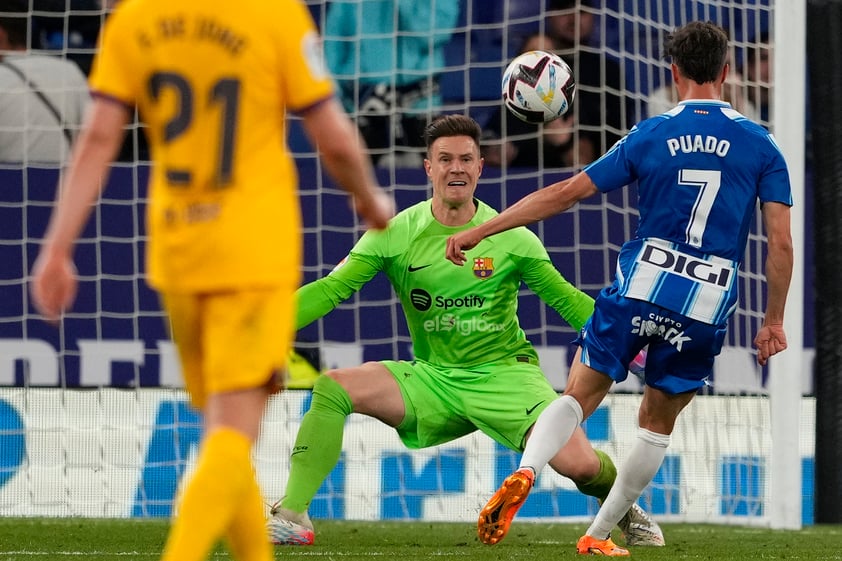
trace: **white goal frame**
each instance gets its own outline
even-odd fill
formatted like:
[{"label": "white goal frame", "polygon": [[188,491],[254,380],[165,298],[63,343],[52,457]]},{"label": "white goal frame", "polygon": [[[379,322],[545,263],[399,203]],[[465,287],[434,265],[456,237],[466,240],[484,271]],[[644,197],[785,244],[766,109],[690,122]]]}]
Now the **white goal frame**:
[{"label": "white goal frame", "polygon": [[803,346],[804,243],[805,227],[805,149],[803,132],[805,124],[806,79],[779,79],[806,68],[806,2],[779,0],[774,3],[774,28],[780,32],[774,34],[773,88],[773,131],[788,163],[793,190],[794,208],[791,225],[793,241],[795,245],[793,271],[784,326],[791,351],[782,353],[771,360],[769,389],[771,413],[770,417],[772,434],[770,524],[772,528],[800,529],[802,524],[801,491],[802,472],[800,455],[792,451],[799,450],[799,421],[801,406],[803,359]]}]

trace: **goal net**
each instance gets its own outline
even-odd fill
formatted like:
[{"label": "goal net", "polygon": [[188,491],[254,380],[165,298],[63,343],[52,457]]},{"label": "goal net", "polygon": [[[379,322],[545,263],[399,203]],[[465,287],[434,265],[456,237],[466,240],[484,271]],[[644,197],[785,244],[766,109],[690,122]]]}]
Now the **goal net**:
[{"label": "goal net", "polygon": [[[174,350],[167,337],[157,296],[146,286],[143,266],[145,187],[149,169],[141,125],[134,124],[101,202],[79,243],[76,256],[81,280],[78,301],[57,329],[40,321],[30,305],[26,282],[54,197],[58,169],[29,162],[0,164],[0,259],[4,264],[0,278],[0,513],[8,515],[169,516],[182,476],[191,469],[200,430],[200,417],[186,405]],[[774,1],[615,0],[575,3],[561,11],[573,36],[593,27],[574,49],[556,45],[572,66],[578,87],[571,121],[562,132],[568,144],[568,159],[554,164],[549,129],[515,130],[499,112],[501,71],[531,35],[553,33],[549,17],[557,13],[533,0],[463,0],[448,27],[412,28],[368,37],[359,26],[344,37],[328,35],[333,4],[350,4],[359,11],[364,3],[310,0],[308,4],[328,44],[349,44],[354,50],[373,37],[395,48],[401,39],[412,38],[429,48],[441,42],[441,72],[413,70],[422,80],[421,93],[439,92],[440,108],[415,106],[397,72],[389,80],[405,95],[400,99],[373,99],[365,68],[336,75],[354,117],[364,123],[375,100],[385,109],[389,144],[372,149],[381,183],[388,186],[402,209],[431,194],[406,115],[427,119],[440,112],[471,114],[488,132],[486,157],[509,141],[525,142],[538,160],[530,166],[503,158],[485,167],[476,196],[496,208],[504,208],[528,193],[573,172],[607,148],[639,120],[674,105],[668,63],[661,58],[662,34],[690,20],[714,20],[726,27],[734,44],[727,95],[735,107],[772,129],[775,123],[770,91],[783,86],[770,73],[776,17]],[[741,301],[710,385],[681,416],[665,464],[640,501],[659,520],[775,525],[774,456],[769,371],[756,367],[750,341],[762,320],[764,241],[758,212],[740,277]],[[312,503],[313,518],[475,520],[479,509],[519,457],[479,433],[427,451],[405,450],[393,431],[374,420],[354,415],[347,425],[342,458]],[[412,358],[411,344],[401,308],[385,278],[377,277],[355,296],[298,334],[297,347],[324,368],[353,366],[368,360]],[[612,280],[617,251],[637,227],[636,190],[632,187],[578,204],[577,209],[534,226],[558,269],[574,284],[592,295]],[[288,139],[299,166],[304,223],[305,281],[327,274],[345,255],[362,233],[342,193],[326,176],[298,121],[292,118]],[[309,404],[309,391],[289,391],[272,401],[254,460],[268,503],[282,496],[296,430]],[[73,30],[76,21],[99,25],[108,15],[97,3],[69,1],[55,12],[31,0],[32,52],[76,60],[83,67],[94,51],[93,39]],[[557,390],[565,385],[574,332],[552,311],[525,288],[518,303],[522,327],[539,351],[546,374]],[[636,436],[636,411],[643,385],[631,376],[585,424],[590,439],[621,465]],[[579,494],[570,482],[546,470],[519,516],[523,520],[585,520],[595,515],[596,502]],[[813,416],[811,399],[797,397],[798,420],[787,428],[800,448],[793,452],[806,468],[797,473],[804,521],[811,522]],[[804,129],[774,132],[804,141]],[[424,3],[435,14],[444,1]],[[806,369],[799,387],[809,393]],[[800,345],[789,349],[802,362]]]}]

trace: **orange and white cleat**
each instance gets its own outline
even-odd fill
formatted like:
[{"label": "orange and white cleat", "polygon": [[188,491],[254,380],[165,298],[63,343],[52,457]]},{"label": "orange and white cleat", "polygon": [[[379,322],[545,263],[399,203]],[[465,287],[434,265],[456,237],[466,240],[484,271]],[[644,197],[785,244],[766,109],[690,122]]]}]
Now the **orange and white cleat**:
[{"label": "orange and white cleat", "polygon": [[610,537],[604,540],[600,540],[588,535],[584,535],[579,540],[577,544],[577,553],[587,555],[597,555],[619,557],[625,557],[630,556],[630,552],[626,549],[619,547],[612,541]]},{"label": "orange and white cleat", "polygon": [[481,511],[478,523],[478,536],[481,542],[490,545],[496,544],[504,538],[508,531],[514,517],[526,499],[534,483],[535,476],[533,471],[528,468],[521,468],[508,476],[500,487]]}]

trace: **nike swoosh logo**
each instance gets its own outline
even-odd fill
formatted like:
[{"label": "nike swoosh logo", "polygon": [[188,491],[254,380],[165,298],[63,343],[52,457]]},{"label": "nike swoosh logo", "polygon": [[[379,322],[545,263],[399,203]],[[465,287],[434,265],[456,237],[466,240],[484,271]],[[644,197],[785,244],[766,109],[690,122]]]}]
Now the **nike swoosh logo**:
[{"label": "nike swoosh logo", "polygon": [[527,408],[526,411],[526,415],[530,415],[533,411],[534,412],[537,407],[538,407],[545,402],[543,401],[542,401],[529,408]]},{"label": "nike swoosh logo", "polygon": [[410,264],[407,269],[409,273],[415,272],[428,267],[432,265],[430,264],[424,265],[416,267],[415,267]]}]

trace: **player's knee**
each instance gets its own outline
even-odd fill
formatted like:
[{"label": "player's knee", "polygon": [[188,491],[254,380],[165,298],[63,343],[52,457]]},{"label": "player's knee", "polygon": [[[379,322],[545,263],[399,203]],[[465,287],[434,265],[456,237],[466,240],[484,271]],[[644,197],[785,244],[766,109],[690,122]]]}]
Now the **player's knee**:
[{"label": "player's knee", "polygon": [[351,397],[343,386],[332,377],[328,375],[329,372],[322,376],[314,383],[313,390],[313,402],[311,408],[328,407],[349,416],[353,411],[353,407]]}]

